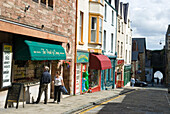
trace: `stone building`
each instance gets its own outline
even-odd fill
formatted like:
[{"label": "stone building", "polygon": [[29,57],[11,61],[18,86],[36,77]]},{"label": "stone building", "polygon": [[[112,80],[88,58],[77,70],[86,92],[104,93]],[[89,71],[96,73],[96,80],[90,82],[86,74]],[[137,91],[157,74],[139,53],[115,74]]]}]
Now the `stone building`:
[{"label": "stone building", "polygon": [[[13,0],[1,0],[0,3],[0,52],[0,83],[1,87],[0,92],[0,106],[4,106],[6,96],[8,87],[14,82],[21,83],[25,85],[26,96],[28,96],[26,102],[31,102],[31,98],[37,99],[36,98],[38,94],[39,80],[42,67],[46,65],[50,67],[50,72],[52,76],[53,81],[55,73],[58,70],[62,72],[63,80],[64,78],[65,85],[68,90],[70,94],[73,94],[74,63],[75,35],[75,24],[76,4],[76,0]],[[54,87],[53,89],[53,84],[51,81],[49,92],[49,97],[53,97]],[[6,63],[6,58],[8,60]],[[39,54],[38,56],[35,54]]]}]

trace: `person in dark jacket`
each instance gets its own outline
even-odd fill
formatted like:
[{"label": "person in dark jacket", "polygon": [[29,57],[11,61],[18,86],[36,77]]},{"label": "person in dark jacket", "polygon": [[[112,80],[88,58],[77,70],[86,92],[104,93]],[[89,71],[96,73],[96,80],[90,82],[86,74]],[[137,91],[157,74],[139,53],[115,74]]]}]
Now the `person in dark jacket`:
[{"label": "person in dark jacket", "polygon": [[48,94],[48,85],[51,81],[51,76],[48,71],[49,71],[49,67],[47,66],[45,66],[44,69],[44,71],[40,79],[40,84],[38,97],[36,103],[37,104],[40,102],[41,96],[44,91],[45,94],[44,104],[47,104]]}]

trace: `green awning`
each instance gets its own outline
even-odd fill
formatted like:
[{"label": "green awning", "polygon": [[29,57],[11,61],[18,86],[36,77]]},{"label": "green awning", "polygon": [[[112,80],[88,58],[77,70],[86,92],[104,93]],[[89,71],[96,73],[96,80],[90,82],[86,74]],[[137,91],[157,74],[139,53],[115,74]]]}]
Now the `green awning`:
[{"label": "green awning", "polygon": [[15,43],[15,47],[14,58],[16,60],[65,60],[66,58],[65,50],[64,49],[61,45],[57,45],[53,44],[43,43],[33,41],[23,40],[25,41],[19,40]]}]

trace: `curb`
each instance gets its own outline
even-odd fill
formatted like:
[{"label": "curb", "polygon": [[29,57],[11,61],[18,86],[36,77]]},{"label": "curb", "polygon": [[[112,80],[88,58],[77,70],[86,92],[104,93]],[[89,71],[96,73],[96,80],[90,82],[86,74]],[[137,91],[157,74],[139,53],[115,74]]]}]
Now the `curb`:
[{"label": "curb", "polygon": [[71,110],[63,113],[64,114],[71,114],[76,112],[80,110],[84,110],[82,109],[88,108],[88,109],[94,106],[95,105],[101,104],[101,103],[113,98],[118,97],[120,95],[122,95],[135,90],[137,89],[131,89],[129,90],[128,90],[124,92],[121,93],[121,92],[117,95],[111,96],[106,98],[100,99],[94,102],[90,103],[87,104],[79,107]]}]

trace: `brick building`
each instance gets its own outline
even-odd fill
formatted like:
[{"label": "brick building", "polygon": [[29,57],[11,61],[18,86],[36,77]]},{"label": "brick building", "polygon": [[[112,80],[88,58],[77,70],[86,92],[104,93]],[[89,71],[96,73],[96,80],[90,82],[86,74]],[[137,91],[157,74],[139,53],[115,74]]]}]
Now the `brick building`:
[{"label": "brick building", "polygon": [[[61,70],[65,85],[68,90],[70,94],[73,94],[74,55],[75,37],[75,26],[76,4],[76,0],[0,0],[0,43],[1,47],[0,52],[0,83],[1,87],[0,92],[0,99],[5,99],[7,94],[7,89],[13,82],[24,83],[25,87],[30,87],[25,89],[30,95],[28,99],[26,97],[27,102],[31,102],[30,99],[32,98],[36,99],[38,92],[38,78],[40,71],[41,73],[42,66],[47,65],[50,67],[50,71],[53,80],[56,70]],[[5,50],[7,46],[7,50],[10,56],[8,63],[9,69],[4,68],[5,60],[3,57],[8,57],[3,53],[6,53]],[[49,91],[50,97],[53,97],[53,84],[52,82]],[[39,58],[30,52],[31,48],[35,53],[34,49],[40,54]],[[4,100],[1,101],[0,107],[4,105]],[[28,55],[23,55],[28,52]],[[47,54],[44,57],[43,54]],[[4,71],[8,70],[8,72]],[[52,48],[55,47],[55,49]]]}]

